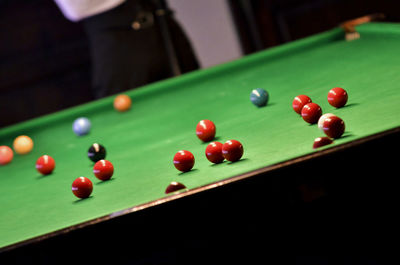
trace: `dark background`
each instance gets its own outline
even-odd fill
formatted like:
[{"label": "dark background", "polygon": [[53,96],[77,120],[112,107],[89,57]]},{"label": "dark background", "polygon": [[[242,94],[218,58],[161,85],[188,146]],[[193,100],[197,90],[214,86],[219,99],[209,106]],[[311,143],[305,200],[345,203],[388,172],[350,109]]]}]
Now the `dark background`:
[{"label": "dark background", "polygon": [[256,51],[319,33],[336,27],[342,22],[363,16],[376,13],[383,13],[386,17],[384,21],[396,22],[400,22],[400,1],[386,0],[277,0],[229,0],[230,7],[235,19],[236,26],[240,37],[243,51],[246,54]]},{"label": "dark background", "polygon": [[90,100],[90,61],[87,40],[81,25],[67,21],[53,1],[45,0],[1,0],[0,5],[0,93],[1,100],[0,107],[0,127],[8,125],[71,106]]},{"label": "dark background", "polygon": [[[1,97],[0,110],[0,128],[8,125],[89,101],[93,99],[90,90],[90,58],[87,40],[81,24],[71,22],[65,19],[54,2],[47,0],[0,0],[0,93]],[[336,27],[343,21],[372,13],[381,12],[386,15],[386,21],[400,21],[400,1],[379,0],[269,0],[227,0],[232,11],[244,54],[267,48],[324,31]]]}]

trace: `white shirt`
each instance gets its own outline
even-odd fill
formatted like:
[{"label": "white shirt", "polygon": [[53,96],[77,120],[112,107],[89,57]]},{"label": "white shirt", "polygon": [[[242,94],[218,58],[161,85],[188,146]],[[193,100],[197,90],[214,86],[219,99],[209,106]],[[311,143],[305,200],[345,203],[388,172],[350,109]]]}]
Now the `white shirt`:
[{"label": "white shirt", "polygon": [[94,15],[107,11],[121,4],[127,0],[54,0],[66,18],[70,20],[75,22]]}]

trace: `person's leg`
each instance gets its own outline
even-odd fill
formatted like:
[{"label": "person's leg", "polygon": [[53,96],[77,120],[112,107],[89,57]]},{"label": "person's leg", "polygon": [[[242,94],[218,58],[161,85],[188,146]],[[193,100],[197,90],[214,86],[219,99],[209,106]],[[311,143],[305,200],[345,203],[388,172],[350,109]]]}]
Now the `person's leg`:
[{"label": "person's leg", "polygon": [[[169,77],[170,73],[168,58],[160,30],[155,17],[155,7],[147,0],[129,0],[123,4],[111,10],[84,20],[84,24],[89,38],[92,60],[92,79],[94,96],[98,98],[117,93]],[[180,66],[183,73],[198,68],[198,63],[190,44],[183,31],[170,14],[167,19]],[[134,25],[135,21],[140,23]]]}]

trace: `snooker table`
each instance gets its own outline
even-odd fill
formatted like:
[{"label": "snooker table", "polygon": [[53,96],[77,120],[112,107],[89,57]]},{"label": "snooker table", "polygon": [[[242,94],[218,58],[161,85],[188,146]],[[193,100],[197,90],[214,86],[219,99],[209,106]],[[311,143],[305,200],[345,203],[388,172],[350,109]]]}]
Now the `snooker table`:
[{"label": "snooker table", "polygon": [[[275,249],[294,247],[299,251],[307,241],[315,249],[323,248],[317,241],[330,246],[331,238],[343,236],[341,247],[350,246],[352,242],[373,246],[363,235],[364,225],[369,228],[369,239],[391,229],[397,220],[393,212],[396,191],[394,186],[400,129],[400,25],[388,23],[367,23],[356,27],[361,37],[347,42],[340,28],[247,56],[235,61],[155,83],[126,92],[132,99],[132,109],[119,114],[112,106],[114,97],[110,97],[11,126],[0,130],[0,145],[10,145],[17,135],[29,135],[34,141],[34,150],[26,155],[15,155],[12,163],[0,167],[0,257],[10,263],[46,263],[49,256],[72,260],[77,249],[87,249],[86,258],[79,260],[86,265],[91,261],[120,263],[114,258],[145,260],[154,250],[160,260],[184,258],[220,247],[235,253],[262,253],[262,248],[248,242],[266,237],[265,244],[273,243]],[[292,99],[299,94],[306,94],[322,107],[323,113],[333,113],[342,118],[346,125],[345,134],[330,145],[317,149],[312,148],[314,138],[324,135],[316,125],[308,125],[292,109]],[[217,126],[216,140],[223,142],[232,139],[240,140],[244,147],[244,154],[240,162],[212,165],[203,154],[207,145],[195,136],[195,126],[202,119],[211,119]],[[87,157],[88,147],[95,142],[101,143],[107,150],[107,159],[113,163],[116,172],[110,181],[100,182],[92,173],[93,164]],[[190,150],[196,158],[194,169],[182,174],[173,167],[172,159],[177,150]],[[71,192],[72,180],[84,175],[93,181],[93,193],[88,199],[78,200]],[[346,107],[336,109],[329,105],[326,98],[329,90],[337,86],[345,88],[350,96]],[[44,154],[52,155],[57,166],[51,175],[42,176],[35,169],[36,158]],[[93,125],[89,135],[77,137],[71,129],[73,121],[80,116],[88,117]],[[251,90],[258,87],[266,89],[270,96],[268,106],[257,108],[249,100]],[[163,193],[171,181],[178,181],[186,185],[186,190],[169,195]],[[374,223],[373,216],[381,216]]]}]

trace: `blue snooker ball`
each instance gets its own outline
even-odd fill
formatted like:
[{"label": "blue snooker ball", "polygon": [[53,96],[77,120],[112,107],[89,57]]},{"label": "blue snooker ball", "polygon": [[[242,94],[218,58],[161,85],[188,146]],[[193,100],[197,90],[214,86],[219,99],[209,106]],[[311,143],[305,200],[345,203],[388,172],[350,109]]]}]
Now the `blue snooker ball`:
[{"label": "blue snooker ball", "polygon": [[253,90],[252,90],[250,95],[250,99],[253,104],[259,107],[265,106],[268,103],[269,95],[266,90],[265,90],[261,88],[257,88]]},{"label": "blue snooker ball", "polygon": [[72,127],[75,134],[79,136],[85,135],[89,133],[91,128],[91,122],[85,117],[80,117],[75,120]]}]

